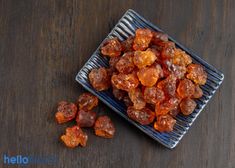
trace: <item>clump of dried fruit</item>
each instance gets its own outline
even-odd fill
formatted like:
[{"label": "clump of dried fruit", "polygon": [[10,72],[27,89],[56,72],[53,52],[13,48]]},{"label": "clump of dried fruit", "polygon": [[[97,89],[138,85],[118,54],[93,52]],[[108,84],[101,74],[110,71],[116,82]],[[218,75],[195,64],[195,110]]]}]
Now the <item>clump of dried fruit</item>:
[{"label": "clump of dried fruit", "polygon": [[153,36],[153,35],[151,31],[152,30],[146,29],[137,29],[135,35],[134,43],[133,46],[134,50],[141,50],[141,51],[146,49],[147,47],[148,49],[149,43],[150,43]]},{"label": "clump of dried fruit", "polygon": [[133,103],[134,108],[137,109],[141,109],[145,107],[146,103],[144,99],[143,95],[140,89],[138,88],[136,88],[129,91],[129,96],[131,100]]},{"label": "clump of dried fruit", "polygon": [[133,62],[133,54],[135,53],[131,52],[127,52],[129,53],[125,53],[119,60],[116,64],[116,69],[121,73],[128,74],[132,72],[134,70],[135,66]]},{"label": "clump of dried fruit", "polygon": [[151,86],[155,85],[159,77],[159,72],[156,68],[152,67],[146,67],[141,69],[137,72],[137,74],[138,78],[142,85],[145,86],[151,87]]},{"label": "clump of dried fruit", "polygon": [[110,39],[105,42],[103,46],[102,48],[101,46],[101,53],[106,56],[113,57],[120,56],[122,51],[122,46],[118,39],[116,38],[112,38],[114,39]]},{"label": "clump of dried fruit", "polygon": [[98,105],[98,98],[90,93],[82,93],[84,94],[80,95],[77,102],[80,110],[82,109],[85,110],[91,110]]},{"label": "clump of dried fruit", "polygon": [[164,92],[160,89],[156,87],[146,87],[144,90],[144,98],[146,102],[151,104],[155,104],[164,100],[165,99]]},{"label": "clump of dried fruit", "polygon": [[57,121],[59,124],[67,122],[75,118],[75,117],[77,113],[77,106],[73,103],[69,103],[65,101],[62,101],[58,103],[58,106],[57,111],[55,115],[55,117]]},{"label": "clump of dried fruit", "polygon": [[189,115],[193,112],[196,107],[197,104],[196,103],[193,99],[189,98],[186,98],[182,100],[180,104],[180,108],[182,113],[185,115]]},{"label": "clump of dried fruit", "polygon": [[111,120],[108,116],[102,116],[98,117],[95,123],[94,130],[95,130],[95,134],[98,136],[105,138],[113,138],[113,137],[115,133],[115,128]]},{"label": "clump of dried fruit", "polygon": [[148,108],[144,108],[139,110],[134,108],[135,107],[129,106],[127,112],[128,116],[135,121],[136,121],[141,124],[143,125],[147,125],[153,122],[155,118],[155,116],[154,112],[153,112],[149,109]]},{"label": "clump of dried fruit", "polygon": [[191,80],[187,79],[184,79],[180,81],[178,87],[177,86],[177,91],[178,95],[182,98],[190,97],[194,94],[195,90],[195,86]]},{"label": "clump of dried fruit", "polygon": [[92,127],[94,125],[96,117],[96,113],[92,111],[89,111],[79,110],[76,118],[77,125],[81,127]]},{"label": "clump of dried fruit", "polygon": [[157,117],[157,121],[154,124],[154,129],[155,129],[160,132],[167,132],[172,131],[174,126],[176,122],[176,120],[171,116],[167,114],[166,115],[162,115]]},{"label": "clump of dried fruit", "polygon": [[63,135],[62,134],[61,139],[67,147],[73,148],[79,145],[82,145],[80,146],[85,147],[87,142],[88,138],[87,134],[83,132],[79,126],[75,126],[67,128],[66,127],[66,131],[65,135]]},{"label": "clump of dried fruit", "polygon": [[198,64],[191,64],[187,66],[187,73],[186,77],[189,79],[190,79],[196,83],[196,84],[203,85],[205,84],[207,79],[207,75],[202,66]]},{"label": "clump of dried fruit", "polygon": [[117,75],[113,75],[111,79],[112,84],[118,89],[119,89],[123,90],[128,91],[137,87],[139,83],[137,76],[134,74],[123,74],[121,73]]},{"label": "clump of dried fruit", "polygon": [[108,69],[101,67],[103,68],[96,69],[92,69],[90,73],[89,74],[89,80],[91,84],[96,90],[100,91],[107,90],[110,86],[110,76],[107,70]]},{"label": "clump of dried fruit", "polygon": [[154,52],[150,50],[146,50],[148,51],[135,51],[133,60],[135,65],[140,69],[153,64],[157,58]]}]

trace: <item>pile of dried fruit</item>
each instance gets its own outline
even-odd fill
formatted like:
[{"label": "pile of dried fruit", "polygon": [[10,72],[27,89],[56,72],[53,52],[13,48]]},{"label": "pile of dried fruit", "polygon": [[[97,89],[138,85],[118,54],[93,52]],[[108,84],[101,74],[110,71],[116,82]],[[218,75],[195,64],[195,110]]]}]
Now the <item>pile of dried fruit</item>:
[{"label": "pile of dried fruit", "polygon": [[195,99],[200,98],[203,94],[200,85],[204,85],[207,79],[207,75],[202,66],[198,64],[193,64],[190,56],[180,49],[176,47],[174,43],[168,40],[168,36],[160,32],[154,32],[148,29],[137,29],[134,36],[129,37],[127,40],[120,42],[117,38],[113,38],[106,41],[101,48],[101,53],[105,56],[110,58],[109,63],[109,68],[102,67],[98,69],[93,69],[89,74],[89,80],[91,84],[97,91],[101,91],[109,89],[111,86],[114,97],[125,102],[127,109],[127,113],[130,118],[143,125],[147,125],[153,123],[154,128],[161,132],[168,131],[172,131],[175,123],[176,123],[175,116],[180,112],[185,115],[188,115],[192,113],[197,105]]},{"label": "pile of dried fruit", "polygon": [[66,131],[65,135],[61,135],[61,139],[67,147],[73,148],[79,145],[84,146],[82,147],[86,146],[86,145],[88,138],[87,134],[80,128],[85,127],[94,127],[95,134],[98,136],[106,138],[111,138],[113,137],[115,132],[115,128],[111,120],[108,116],[100,116],[96,119],[96,113],[92,111],[91,110],[98,105],[98,98],[93,95],[89,93],[82,93],[84,94],[80,95],[78,99],[76,104],[63,101],[59,102],[58,105],[57,111],[55,115],[56,121],[60,124],[70,121],[75,119],[77,123],[75,126],[67,128]]}]

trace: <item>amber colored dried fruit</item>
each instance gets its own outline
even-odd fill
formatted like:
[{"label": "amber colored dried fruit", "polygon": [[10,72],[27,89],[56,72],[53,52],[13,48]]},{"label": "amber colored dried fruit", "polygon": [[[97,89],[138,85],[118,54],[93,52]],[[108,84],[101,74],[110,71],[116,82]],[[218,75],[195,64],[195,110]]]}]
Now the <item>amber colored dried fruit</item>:
[{"label": "amber colored dried fruit", "polygon": [[173,109],[168,112],[168,114],[172,116],[172,117],[176,117],[180,112],[180,110],[179,105],[178,107]]},{"label": "amber colored dried fruit", "polygon": [[190,56],[180,49],[176,48],[178,49],[175,49],[175,51],[173,59],[173,63],[180,66],[186,66],[190,64],[191,62],[192,64],[192,60]]},{"label": "amber colored dried fruit", "polygon": [[125,96],[123,99],[123,101],[126,106],[126,107],[131,106],[133,106],[133,103],[129,97],[130,96]]},{"label": "amber colored dried fruit", "polygon": [[131,36],[126,39],[126,40],[121,43],[122,45],[123,51],[126,52],[133,51],[133,46],[132,48],[134,40],[134,36]]},{"label": "amber colored dried fruit", "polygon": [[98,98],[90,93],[84,93],[80,95],[77,101],[80,111],[81,109],[86,110],[91,110],[98,105]]},{"label": "amber colored dried fruit", "polygon": [[150,66],[156,68],[159,73],[159,78],[163,78],[164,77],[164,73],[162,67],[159,63],[156,62],[154,63]]},{"label": "amber colored dried fruit", "polygon": [[161,102],[156,104],[155,109],[156,114],[157,116],[160,115],[164,115],[168,113],[170,111],[176,108],[177,108],[178,104],[180,103],[180,99],[176,97],[172,97],[168,99],[165,99],[165,100]]},{"label": "amber colored dried fruit", "polygon": [[173,96],[175,95],[176,87],[176,77],[173,75],[168,76],[166,79],[165,79],[158,82],[157,87],[163,90],[166,96]]},{"label": "amber colored dried fruit", "polygon": [[195,87],[195,91],[193,95],[192,94],[192,98],[199,98],[203,96],[203,92],[199,85],[196,85]]},{"label": "amber colored dried fruit", "polygon": [[123,90],[128,91],[137,87],[139,83],[137,76],[134,74],[123,74],[121,73],[117,75],[113,75],[111,79],[112,84],[117,88]]},{"label": "amber colored dried fruit", "polygon": [[134,53],[132,52],[128,52],[124,54],[116,64],[116,66],[115,66],[117,70],[121,73],[128,74],[132,72],[135,67],[135,66],[133,62],[133,57]]},{"label": "amber colored dried fruit", "polygon": [[197,104],[196,103],[193,99],[189,98],[186,98],[182,100],[180,104],[180,108],[182,113],[185,115],[189,115],[193,112],[196,107]]},{"label": "amber colored dried fruit", "polygon": [[135,33],[135,37],[133,47],[134,50],[141,50],[141,51],[146,49],[147,47],[148,49],[149,43],[150,43],[153,36],[152,32],[150,32],[152,31],[148,29],[144,29],[138,28],[140,29],[137,29]]},{"label": "amber colored dried fruit", "polygon": [[143,125],[147,125],[151,123],[152,123],[155,118],[155,116],[154,112],[153,112],[149,109],[148,108],[144,108],[140,110],[135,109],[133,106],[129,106],[127,112],[128,116],[135,121]]},{"label": "amber colored dried fruit", "polygon": [[187,66],[187,73],[186,77],[189,79],[190,79],[196,83],[196,84],[203,85],[206,83],[207,78],[207,74],[204,70],[202,66],[198,64],[191,64]]},{"label": "amber colored dried fruit", "polygon": [[109,67],[113,69],[117,68],[116,67],[116,63],[120,60],[121,57],[117,56],[119,57],[111,57],[109,61]]},{"label": "amber colored dried fruit", "polygon": [[120,56],[122,51],[122,46],[118,39],[119,38],[114,37],[116,38],[114,38],[107,40],[101,48],[101,53],[106,56],[113,57]]},{"label": "amber colored dried fruit", "polygon": [[115,98],[119,100],[121,100],[125,97],[126,93],[125,91],[118,89],[114,86],[112,88],[112,92]]},{"label": "amber colored dried fruit", "polygon": [[181,79],[177,88],[177,92],[180,97],[183,98],[190,97],[194,94],[195,90],[195,86],[191,80],[187,79],[183,79],[182,81]]},{"label": "amber colored dried fruit", "polygon": [[151,86],[155,85],[159,77],[159,72],[156,68],[152,67],[147,67],[140,69],[137,73],[138,78],[141,83],[143,86],[147,86],[151,87]]},{"label": "amber colored dried fruit", "polygon": [[55,117],[57,121],[59,124],[64,123],[71,120],[75,118],[77,111],[77,106],[73,103],[69,103],[65,101],[62,101],[58,103],[57,111],[55,115]]},{"label": "amber colored dried fruit", "polygon": [[153,36],[152,41],[153,44],[158,45],[160,41],[161,42],[167,42],[168,40],[168,35],[161,32],[152,32]]},{"label": "amber colored dried fruit", "polygon": [[140,69],[153,64],[157,58],[155,54],[155,53],[150,50],[146,50],[148,51],[135,51],[133,60],[135,65]]},{"label": "amber colored dried fruit", "polygon": [[173,130],[174,124],[175,126],[176,120],[170,115],[167,114],[165,115],[158,116],[156,122],[154,124],[154,129],[155,129],[160,132],[169,132]]},{"label": "amber colored dried fruit", "polygon": [[133,103],[134,108],[139,110],[140,109],[144,108],[146,104],[145,100],[144,99],[143,95],[140,89],[138,88],[134,88],[136,89],[133,89],[128,92],[128,94],[130,98]]},{"label": "amber colored dried fruit", "polygon": [[95,123],[94,130],[95,130],[95,134],[98,136],[105,138],[113,138],[115,132],[115,128],[111,120],[108,116],[101,116],[99,117],[98,117]]},{"label": "amber colored dried fruit", "polygon": [[96,69],[92,69],[90,73],[89,74],[89,80],[91,84],[97,91],[101,91],[106,90],[110,87],[110,75],[107,70],[108,69],[101,67],[103,68]]},{"label": "amber colored dried fruit", "polygon": [[88,137],[86,133],[82,131],[82,129],[78,126],[74,126],[72,127],[66,128],[66,134],[61,136],[61,139],[67,147],[73,148],[79,145],[82,145],[80,146],[85,147],[88,139]]},{"label": "amber colored dried fruit", "polygon": [[175,44],[172,42],[168,41],[168,42],[161,43],[163,47],[161,53],[161,55],[162,59],[170,59],[174,57],[175,51]]},{"label": "amber colored dried fruit", "polygon": [[146,102],[151,104],[155,104],[162,101],[163,99],[164,101],[165,95],[164,97],[164,92],[160,89],[156,87],[146,87],[144,90],[144,98]]},{"label": "amber colored dried fruit", "polygon": [[96,117],[96,113],[91,111],[89,111],[79,110],[76,118],[77,125],[81,127],[92,127],[94,125]]}]

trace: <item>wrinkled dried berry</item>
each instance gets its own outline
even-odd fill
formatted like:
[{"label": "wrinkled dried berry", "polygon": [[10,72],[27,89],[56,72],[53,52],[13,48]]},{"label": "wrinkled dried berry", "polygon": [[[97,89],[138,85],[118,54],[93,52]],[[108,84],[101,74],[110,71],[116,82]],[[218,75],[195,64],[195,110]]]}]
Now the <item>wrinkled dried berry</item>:
[{"label": "wrinkled dried berry", "polygon": [[77,125],[81,127],[92,127],[94,125],[96,117],[96,113],[91,111],[89,111],[79,110],[76,118]]},{"label": "wrinkled dried berry", "polygon": [[157,58],[154,52],[153,52],[149,50],[145,51],[135,51],[133,60],[135,65],[140,69],[153,64]]},{"label": "wrinkled dried berry", "polygon": [[134,50],[141,50],[141,51],[146,49],[147,47],[148,49],[149,43],[150,43],[153,36],[152,32],[150,31],[152,30],[146,29],[140,29],[140,28],[136,30],[134,42],[133,46]]},{"label": "wrinkled dried berry", "polygon": [[133,54],[135,53],[131,52],[127,52],[129,53],[125,53],[116,64],[116,69],[121,73],[128,74],[132,72],[134,70],[135,66],[133,62]]},{"label": "wrinkled dried berry", "polygon": [[181,112],[185,115],[189,115],[193,112],[196,107],[197,104],[196,103],[193,99],[187,98],[186,98],[182,100],[180,104],[180,106]]},{"label": "wrinkled dried berry", "polygon": [[157,116],[160,115],[164,115],[168,113],[170,111],[176,108],[177,108],[177,107],[180,102],[179,98],[175,97],[170,97],[172,98],[166,99],[160,103],[157,103],[155,107],[155,111]]},{"label": "wrinkled dried berry", "polygon": [[80,110],[82,109],[85,110],[91,110],[98,105],[98,98],[90,93],[84,93],[80,95],[77,102]]},{"label": "wrinkled dried berry", "polygon": [[196,85],[195,87],[195,91],[193,95],[192,94],[192,98],[201,98],[203,96],[203,92],[199,85]]},{"label": "wrinkled dried berry", "polygon": [[146,102],[151,104],[155,104],[164,100],[165,99],[164,92],[160,89],[156,87],[146,87],[144,90],[144,98]]},{"label": "wrinkled dried berry", "polygon": [[59,124],[64,123],[71,120],[75,118],[77,111],[77,106],[73,103],[69,103],[65,101],[62,101],[58,103],[58,106],[57,111],[55,115],[55,117],[57,121]]},{"label": "wrinkled dried berry", "polygon": [[151,87],[151,86],[155,85],[159,77],[159,72],[156,68],[152,67],[147,67],[140,69],[137,73],[138,78],[141,83],[143,86],[147,86]]},{"label": "wrinkled dried berry", "polygon": [[133,51],[133,46],[132,48],[134,40],[134,36],[131,36],[126,39],[126,40],[121,43],[122,45],[123,51],[126,52]]},{"label": "wrinkled dried berry", "polygon": [[101,48],[101,53],[106,56],[113,57],[120,56],[122,51],[122,46],[118,39],[118,38],[115,37],[115,38],[107,40]]},{"label": "wrinkled dried berry", "polygon": [[123,74],[121,73],[117,75],[113,75],[111,79],[112,84],[117,88],[123,90],[128,91],[137,87],[139,83],[137,76],[134,74]]},{"label": "wrinkled dried berry", "polygon": [[115,128],[111,120],[108,116],[101,116],[96,120],[94,128],[95,132],[96,135],[104,138],[113,138],[115,132]]},{"label": "wrinkled dried berry", "polygon": [[130,98],[133,103],[134,108],[137,109],[141,109],[145,107],[146,103],[144,99],[143,95],[140,89],[139,88],[135,88],[135,89],[130,90],[128,94]]},{"label": "wrinkled dried berry", "polygon": [[155,129],[160,132],[168,132],[172,131],[174,126],[176,122],[176,120],[171,116],[167,114],[166,115],[162,115],[157,117],[157,121],[154,124],[154,129]]},{"label": "wrinkled dried berry", "polygon": [[190,97],[194,94],[195,90],[195,86],[191,80],[187,79],[184,79],[180,81],[178,87],[177,86],[177,91],[178,95],[182,98]]},{"label": "wrinkled dried berry", "polygon": [[203,85],[205,84],[207,79],[207,75],[202,66],[198,64],[191,64],[187,66],[187,75],[186,75],[188,79],[190,79],[196,83],[196,84]]}]

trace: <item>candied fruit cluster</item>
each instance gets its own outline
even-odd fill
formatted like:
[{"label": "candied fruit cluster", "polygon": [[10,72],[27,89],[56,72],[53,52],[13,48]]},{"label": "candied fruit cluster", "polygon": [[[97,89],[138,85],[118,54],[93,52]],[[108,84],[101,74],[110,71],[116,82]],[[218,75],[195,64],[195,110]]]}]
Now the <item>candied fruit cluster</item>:
[{"label": "candied fruit cluster", "polygon": [[[201,65],[192,63],[192,58],[184,51],[176,47],[174,42],[168,40],[168,36],[161,32],[155,32],[149,29],[140,28],[135,31],[135,36],[131,36],[124,41],[119,41],[118,38],[113,38],[106,41],[101,48],[101,52],[103,56],[110,58],[108,68],[102,67],[97,69],[93,69],[89,74],[90,84],[98,91],[102,91],[111,88],[114,96],[117,100],[123,101],[127,107],[127,115],[135,121],[143,125],[152,124],[157,131],[164,132],[172,131],[176,122],[175,118],[177,114],[189,115],[193,112],[197,105],[195,100],[203,96],[203,92],[200,86],[205,84],[207,79],[207,74]],[[109,129],[112,125],[112,124],[108,127],[106,132],[101,131],[97,128],[97,132],[104,135],[108,135]],[[96,127],[100,128],[101,127],[98,123]]]},{"label": "candied fruit cluster", "polygon": [[[98,136],[105,138],[111,138],[113,137],[115,132],[115,128],[111,120],[108,116],[100,116],[97,118],[96,112],[92,111],[98,104],[98,98],[95,96],[89,93],[84,93],[79,96],[79,97],[76,104],[75,103],[71,103],[64,101],[59,102],[58,104],[57,111],[55,115],[56,121],[60,124],[65,123],[72,120],[75,120],[77,124],[71,127],[66,128],[66,133],[60,137],[60,138],[66,146],[70,148],[74,148],[79,145],[83,147],[86,146],[88,138],[87,134],[81,129],[84,127],[94,127],[95,134]],[[118,91],[120,91],[119,88]]]}]

